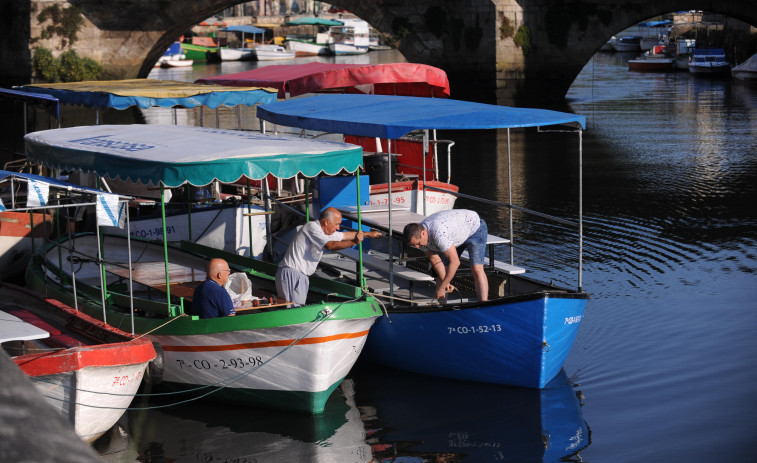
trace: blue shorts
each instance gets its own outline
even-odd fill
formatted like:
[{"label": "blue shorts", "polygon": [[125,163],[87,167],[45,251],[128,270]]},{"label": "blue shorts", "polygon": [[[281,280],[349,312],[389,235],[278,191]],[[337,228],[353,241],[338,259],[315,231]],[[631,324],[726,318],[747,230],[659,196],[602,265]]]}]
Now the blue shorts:
[{"label": "blue shorts", "polygon": [[488,228],[486,223],[482,218],[480,221],[480,225],[477,231],[466,240],[458,249],[458,254],[462,253],[464,249],[468,250],[471,265],[484,265],[485,261],[485,252],[488,233]]}]

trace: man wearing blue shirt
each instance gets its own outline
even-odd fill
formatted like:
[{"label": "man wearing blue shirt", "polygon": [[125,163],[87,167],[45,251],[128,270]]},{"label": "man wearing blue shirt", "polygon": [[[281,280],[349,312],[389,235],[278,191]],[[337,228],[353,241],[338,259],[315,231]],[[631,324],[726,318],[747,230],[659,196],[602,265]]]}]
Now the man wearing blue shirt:
[{"label": "man wearing blue shirt", "polygon": [[191,315],[197,315],[201,318],[214,318],[235,315],[233,304],[230,296],[224,287],[229,278],[230,270],[228,263],[224,260],[219,258],[215,258],[210,260],[207,266],[206,271],[207,276],[205,281],[195,288],[193,296]]}]

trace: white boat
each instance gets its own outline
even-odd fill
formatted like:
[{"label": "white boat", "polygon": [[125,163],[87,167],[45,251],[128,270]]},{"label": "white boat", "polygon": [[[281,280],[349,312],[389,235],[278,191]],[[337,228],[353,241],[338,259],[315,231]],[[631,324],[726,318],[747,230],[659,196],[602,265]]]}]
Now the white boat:
[{"label": "white boat", "polygon": [[757,81],[757,54],[754,54],[748,59],[740,64],[735,66],[731,69],[731,73],[733,78],[744,81]]},{"label": "white boat", "polygon": [[[307,306],[286,308],[290,303],[275,298],[275,265],[187,241],[169,247],[168,234],[159,229],[160,240],[144,240],[122,235],[81,234],[51,242],[46,251],[27,270],[26,280],[29,287],[42,289],[95,318],[115,326],[132,326],[133,333],[144,334],[162,347],[164,365],[160,385],[170,389],[195,391],[189,397],[208,396],[219,400],[316,414],[323,412],[327,399],[357,360],[373,323],[382,313],[373,299],[362,295],[361,288],[312,275]],[[265,135],[257,133],[182,126],[136,125],[105,125],[47,130],[26,135],[26,157],[34,163],[75,171],[95,171],[99,176],[130,178],[160,186],[162,199],[166,188],[174,188],[186,184],[207,185],[215,181],[232,183],[243,176],[258,180],[271,175],[285,178],[356,171],[362,162],[362,149],[350,144]],[[238,307],[236,316],[206,319],[188,315],[194,287],[205,279],[204,266],[211,257],[223,257],[234,271],[245,273],[253,288],[253,295],[268,301],[258,306]],[[161,215],[165,215],[165,201],[161,200]],[[191,226],[191,214],[186,214],[187,226]]]},{"label": "white boat", "polygon": [[613,45],[613,48],[618,52],[628,52],[639,51],[641,50],[640,46],[641,36],[620,36]]},{"label": "white boat", "polygon": [[157,67],[181,67],[190,66],[193,64],[193,60],[188,60],[182,50],[180,42],[174,42],[158,60],[155,65]]},{"label": "white boat", "polygon": [[298,27],[300,30],[305,29],[310,29],[309,33],[287,33],[284,44],[289,51],[294,52],[296,56],[330,55],[331,51],[329,48],[330,36],[328,28],[332,26],[341,26],[343,22],[315,17],[303,17],[285,23],[284,26],[291,27]]},{"label": "white boat", "polygon": [[726,59],[725,50],[721,48],[709,49],[704,49],[696,48],[690,58],[688,66],[689,72],[695,75],[721,75],[730,72],[730,65]]},{"label": "white boat", "polygon": [[332,53],[336,55],[342,55],[363,54],[369,51],[370,41],[370,27],[368,23],[362,20],[354,19],[343,19],[343,26],[332,26],[329,31],[330,37],[329,47]]},{"label": "white boat", "polygon": [[639,32],[640,30],[642,36],[639,44],[641,51],[647,51],[658,45],[663,45],[667,43],[668,38],[665,30],[674,23],[670,19],[665,20],[649,21],[642,22],[638,24]]},{"label": "white boat", "polygon": [[696,47],[696,39],[689,39],[679,36],[674,39],[675,57],[675,65],[676,69],[684,70],[688,69],[688,65],[691,55]]},{"label": "white boat", "polygon": [[283,60],[291,59],[295,57],[295,52],[288,50],[284,47],[279,45],[265,44],[260,45],[256,45],[254,49],[255,58],[259,61]]},{"label": "white boat", "polygon": [[249,25],[241,25],[237,26],[230,26],[218,31],[227,33],[234,32],[241,32],[241,43],[244,45],[240,47],[219,47],[218,50],[219,56],[222,61],[237,61],[252,60],[256,59],[255,48],[247,46],[246,34],[249,34],[253,36],[252,43],[256,42],[255,38],[259,33],[262,38],[265,33],[265,29]]},{"label": "white boat", "polygon": [[611,38],[600,47],[599,51],[608,51],[612,52],[615,51],[614,45],[617,41],[617,37],[613,36]]}]

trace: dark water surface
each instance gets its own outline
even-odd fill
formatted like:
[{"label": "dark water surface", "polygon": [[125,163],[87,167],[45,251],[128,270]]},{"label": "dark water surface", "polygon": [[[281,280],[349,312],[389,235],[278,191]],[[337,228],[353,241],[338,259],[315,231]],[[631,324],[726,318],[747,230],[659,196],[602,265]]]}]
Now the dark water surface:
[{"label": "dark water surface", "polygon": [[[362,462],[367,461],[427,462],[476,461],[512,462],[571,461],[606,462],[744,462],[757,460],[752,446],[757,428],[757,245],[757,89],[729,81],[694,78],[687,73],[628,73],[622,54],[597,54],[570,88],[568,110],[587,116],[583,155],[585,240],[583,288],[593,295],[563,375],[542,391],[442,380],[360,364],[342,389],[333,396],[323,417],[306,417],[221,405],[209,402],[128,413],[117,430],[97,444],[107,461],[261,462],[276,461]],[[513,132],[513,202],[539,211],[559,214],[576,209],[577,154],[575,135]],[[507,201],[506,148],[504,132],[444,134],[455,139],[453,180],[467,194]],[[244,70],[255,63],[228,63],[154,72],[151,77],[184,80]],[[506,233],[505,215],[462,199],[458,206],[476,208],[486,217],[493,234]],[[516,218],[515,227],[525,248],[548,232]],[[395,52],[362,55],[357,62],[405,61]],[[143,117],[149,123],[171,123],[171,110],[149,110]],[[555,233],[543,253],[557,253],[569,236]],[[535,276],[544,270],[527,254],[515,256]],[[218,115],[219,125],[235,127],[233,110]],[[197,111],[178,114],[179,123],[196,121]],[[215,113],[204,113],[205,125],[215,125]],[[135,405],[150,407],[164,403],[153,401]],[[563,278],[569,282],[573,276],[567,269]]]}]

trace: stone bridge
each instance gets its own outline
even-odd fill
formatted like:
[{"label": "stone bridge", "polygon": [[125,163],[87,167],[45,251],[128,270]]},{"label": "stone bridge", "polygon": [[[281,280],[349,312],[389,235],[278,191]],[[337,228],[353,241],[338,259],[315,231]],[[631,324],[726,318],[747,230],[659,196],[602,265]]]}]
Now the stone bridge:
[{"label": "stone bridge", "polygon": [[[596,51],[613,35],[641,21],[661,14],[684,10],[700,10],[727,15],[753,25],[757,24],[757,2],[750,0],[384,0],[329,0],[331,4],[349,11],[368,22],[378,30],[399,39],[399,49],[408,61],[429,64],[442,68],[448,73],[454,98],[519,105],[558,102],[562,100],[575,78]],[[146,77],[156,60],[173,41],[192,26],[219,11],[243,2],[232,0],[4,0],[0,10],[0,23],[4,32],[0,38],[0,85],[29,83],[31,76],[31,50],[39,44],[55,50],[48,39],[40,40],[43,29],[36,18],[45,7],[56,3],[63,9],[74,5],[84,18],[74,46],[80,56],[90,57],[100,62],[112,78]]]}]

